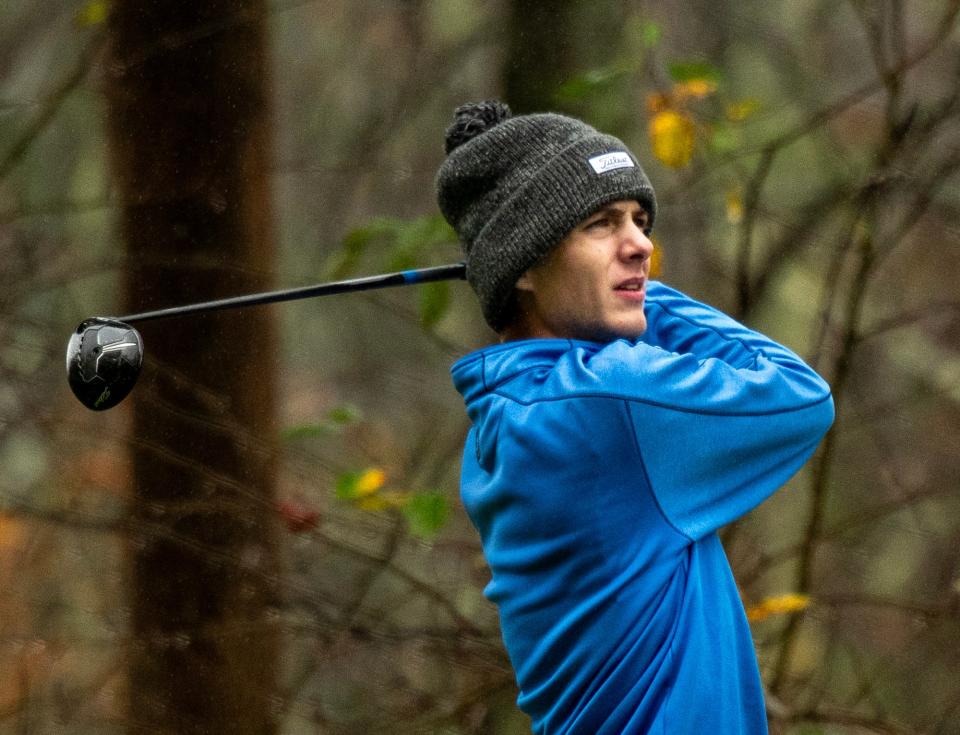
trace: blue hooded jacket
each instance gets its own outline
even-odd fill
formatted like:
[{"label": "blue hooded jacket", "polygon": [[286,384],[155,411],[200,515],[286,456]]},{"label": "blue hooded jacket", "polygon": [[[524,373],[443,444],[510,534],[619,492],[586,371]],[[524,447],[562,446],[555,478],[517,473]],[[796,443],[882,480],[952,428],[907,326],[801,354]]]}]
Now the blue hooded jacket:
[{"label": "blue hooded jacket", "polygon": [[639,341],[618,340],[607,344],[561,339],[533,339],[490,346],[463,357],[451,368],[455,385],[463,395],[472,424],[463,455],[461,494],[467,513],[478,530],[492,575],[484,594],[498,606],[503,637],[520,689],[518,705],[531,717],[535,734],[619,735],[623,733],[687,734],[766,733],[767,726],[757,661],[745,612],[716,530],[748,512],[790,479],[811,455],[834,419],[830,387],[795,354],[725,315],[662,284],[649,281],[645,310],[649,327]]}]

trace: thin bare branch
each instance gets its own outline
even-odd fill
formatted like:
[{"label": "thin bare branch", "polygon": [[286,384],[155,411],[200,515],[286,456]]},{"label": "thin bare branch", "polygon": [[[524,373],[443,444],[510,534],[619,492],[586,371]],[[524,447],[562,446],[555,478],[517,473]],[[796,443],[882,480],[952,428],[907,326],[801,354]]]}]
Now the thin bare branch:
[{"label": "thin bare branch", "polygon": [[918,735],[917,731],[892,720],[858,713],[837,708],[822,707],[812,710],[796,713],[787,719],[791,724],[820,723],[861,728],[869,733],[877,733],[881,735]]},{"label": "thin bare branch", "polygon": [[82,51],[70,72],[44,100],[30,122],[0,160],[0,180],[5,178],[26,153],[34,142],[52,121],[64,102],[86,77],[105,43],[106,35],[99,31],[93,34]]},{"label": "thin bare branch", "polygon": [[744,213],[737,252],[737,273],[736,278],[738,299],[737,304],[737,317],[742,319],[749,310],[753,300],[751,287],[753,282],[750,265],[753,236],[757,219],[758,209],[764,185],[770,173],[778,151],[778,147],[773,146],[765,148],[748,185],[744,202]]},{"label": "thin bare branch", "polygon": [[918,308],[880,320],[868,327],[863,328],[857,335],[857,341],[861,342],[885,335],[889,332],[914,325],[918,322],[937,317],[948,315],[955,317],[960,315],[960,300],[938,300]]}]

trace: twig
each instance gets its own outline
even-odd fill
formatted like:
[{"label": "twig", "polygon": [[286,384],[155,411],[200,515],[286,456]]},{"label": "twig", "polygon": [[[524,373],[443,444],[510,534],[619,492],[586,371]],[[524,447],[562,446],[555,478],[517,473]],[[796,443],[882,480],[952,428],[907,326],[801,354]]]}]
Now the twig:
[{"label": "twig", "polygon": [[867,340],[881,336],[888,332],[902,328],[932,317],[942,316],[945,314],[960,315],[960,301],[954,300],[943,300],[929,303],[922,307],[881,320],[871,326],[860,331],[857,336],[857,340],[861,343]]},{"label": "twig", "polygon": [[[782,147],[798,140],[814,129],[827,122],[873,94],[887,83],[883,77],[873,80],[827,106],[815,112],[803,121],[770,142],[760,147],[760,151],[773,147]],[[947,10],[938,25],[937,31],[919,51],[888,70],[887,74],[897,76],[901,75],[928,58],[953,31],[955,21],[960,11],[960,0],[950,0]],[[736,158],[758,152],[757,149],[736,154]]]},{"label": "twig", "polygon": [[32,144],[51,122],[62,105],[72,92],[85,78],[105,42],[106,36],[102,31],[97,31],[88,41],[71,71],[41,104],[37,113],[0,161],[0,179],[5,178],[28,150]]},{"label": "twig", "polygon": [[[468,620],[457,610],[455,605],[437,590],[427,583],[393,563],[385,563],[384,568],[392,574],[440,605],[457,625],[459,629],[472,635],[482,635],[481,631],[475,624]],[[370,561],[383,563],[382,557],[346,543],[338,541],[325,534],[319,534],[325,543],[336,549]]]},{"label": "twig", "polygon": [[954,610],[948,605],[928,605],[908,602],[876,595],[844,595],[840,594],[826,595],[821,593],[816,596],[815,604],[837,607],[871,607],[888,609],[905,615],[922,617],[929,620],[937,620],[944,619],[955,620],[958,616],[958,611]]},{"label": "twig", "polygon": [[852,726],[865,729],[869,732],[878,733],[885,735],[918,735],[917,731],[911,729],[890,720],[834,708],[818,708],[796,713],[788,718],[788,722],[795,724],[814,722],[831,724]]},{"label": "twig", "polygon": [[[913,492],[877,505],[869,510],[859,510],[840,522],[834,524],[829,528],[821,531],[817,540],[821,543],[841,536],[857,528],[877,521],[887,516],[901,511],[908,505],[955,493],[955,487],[943,485],[926,490]],[[738,576],[742,585],[747,586],[755,582],[759,576],[777,565],[793,558],[803,550],[804,543],[800,542],[768,554],[761,555],[753,569]]]},{"label": "twig", "polygon": [[762,189],[770,173],[773,163],[779,148],[771,145],[764,149],[760,160],[747,188],[744,204],[744,215],[740,233],[737,262],[737,287],[738,299],[737,318],[742,319],[749,310],[752,303],[752,280],[750,268],[750,260],[753,236]]},{"label": "twig", "polygon": [[[809,514],[801,550],[795,591],[808,594],[813,584],[813,567],[816,548],[819,542],[824,517],[833,457],[836,447],[837,428],[835,425],[828,433],[815,460]],[[841,414],[845,383],[849,373],[856,334],[859,328],[864,295],[872,271],[874,250],[870,235],[865,232],[858,235],[856,249],[861,259],[850,288],[846,308],[845,330],[841,349],[836,359],[832,386],[837,415]],[[782,646],[771,684],[771,689],[779,694],[797,646],[801,615],[795,614],[790,617],[782,635]],[[870,219],[877,202],[872,196],[865,204],[864,216]]]},{"label": "twig", "polygon": [[[702,175],[712,174],[726,166],[769,150],[779,150],[802,138],[817,128],[842,114],[852,107],[868,98],[885,86],[885,78],[875,78],[849,93],[817,110],[780,135],[766,142],[721,157],[712,168],[702,170]],[[925,60],[938,49],[954,30],[954,25],[960,10],[960,0],[950,0],[936,30],[919,51],[904,58],[888,70],[889,75],[902,75]],[[687,179],[684,183],[685,190],[691,188],[697,182]]]}]

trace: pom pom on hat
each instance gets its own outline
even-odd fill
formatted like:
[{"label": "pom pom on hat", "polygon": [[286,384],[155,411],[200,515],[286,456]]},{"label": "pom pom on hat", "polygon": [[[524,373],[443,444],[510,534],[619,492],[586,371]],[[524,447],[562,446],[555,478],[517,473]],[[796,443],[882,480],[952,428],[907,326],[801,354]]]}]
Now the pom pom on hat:
[{"label": "pom pom on hat", "polygon": [[445,137],[446,144],[445,149],[447,154],[466,142],[488,130],[503,121],[511,117],[512,113],[508,105],[497,100],[487,100],[480,102],[472,102],[459,106],[454,112],[454,121],[447,130]]}]

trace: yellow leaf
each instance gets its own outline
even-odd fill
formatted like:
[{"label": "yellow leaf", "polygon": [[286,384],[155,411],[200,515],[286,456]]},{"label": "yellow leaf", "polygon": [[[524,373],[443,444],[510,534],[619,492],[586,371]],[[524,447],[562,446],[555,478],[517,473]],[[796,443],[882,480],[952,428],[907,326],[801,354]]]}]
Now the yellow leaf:
[{"label": "yellow leaf", "polygon": [[91,26],[101,24],[107,20],[110,9],[110,3],[106,0],[90,0],[76,13],[76,20],[79,25],[84,26]]},{"label": "yellow leaf", "polygon": [[727,190],[725,197],[726,211],[726,219],[731,224],[737,224],[742,220],[743,214],[743,203],[741,193],[738,187],[734,187]]},{"label": "yellow leaf", "polygon": [[749,607],[746,612],[748,620],[752,622],[763,620],[771,616],[786,614],[806,609],[810,603],[810,597],[804,594],[791,593],[782,595],[767,597],[759,604]]},{"label": "yellow leaf", "polygon": [[736,122],[742,121],[754,113],[759,107],[759,101],[753,97],[730,103],[726,106],[726,115],[729,120]]},{"label": "yellow leaf", "polygon": [[653,279],[657,279],[661,278],[663,270],[663,258],[662,249],[659,244],[659,241],[655,238],[650,238],[654,245],[654,248],[651,257],[651,263],[649,277]]},{"label": "yellow leaf", "polygon": [[695,139],[695,125],[689,116],[670,110],[666,110],[656,114],[651,120],[649,126],[649,133],[654,154],[665,165],[674,168],[682,168],[688,164],[693,154]]},{"label": "yellow leaf", "polygon": [[673,92],[676,99],[680,100],[688,98],[700,99],[716,91],[717,87],[716,82],[706,79],[692,79],[677,83],[674,87]]},{"label": "yellow leaf", "polygon": [[377,492],[384,484],[386,480],[386,475],[381,469],[373,468],[365,471],[357,480],[355,491],[357,496],[370,496]]}]

